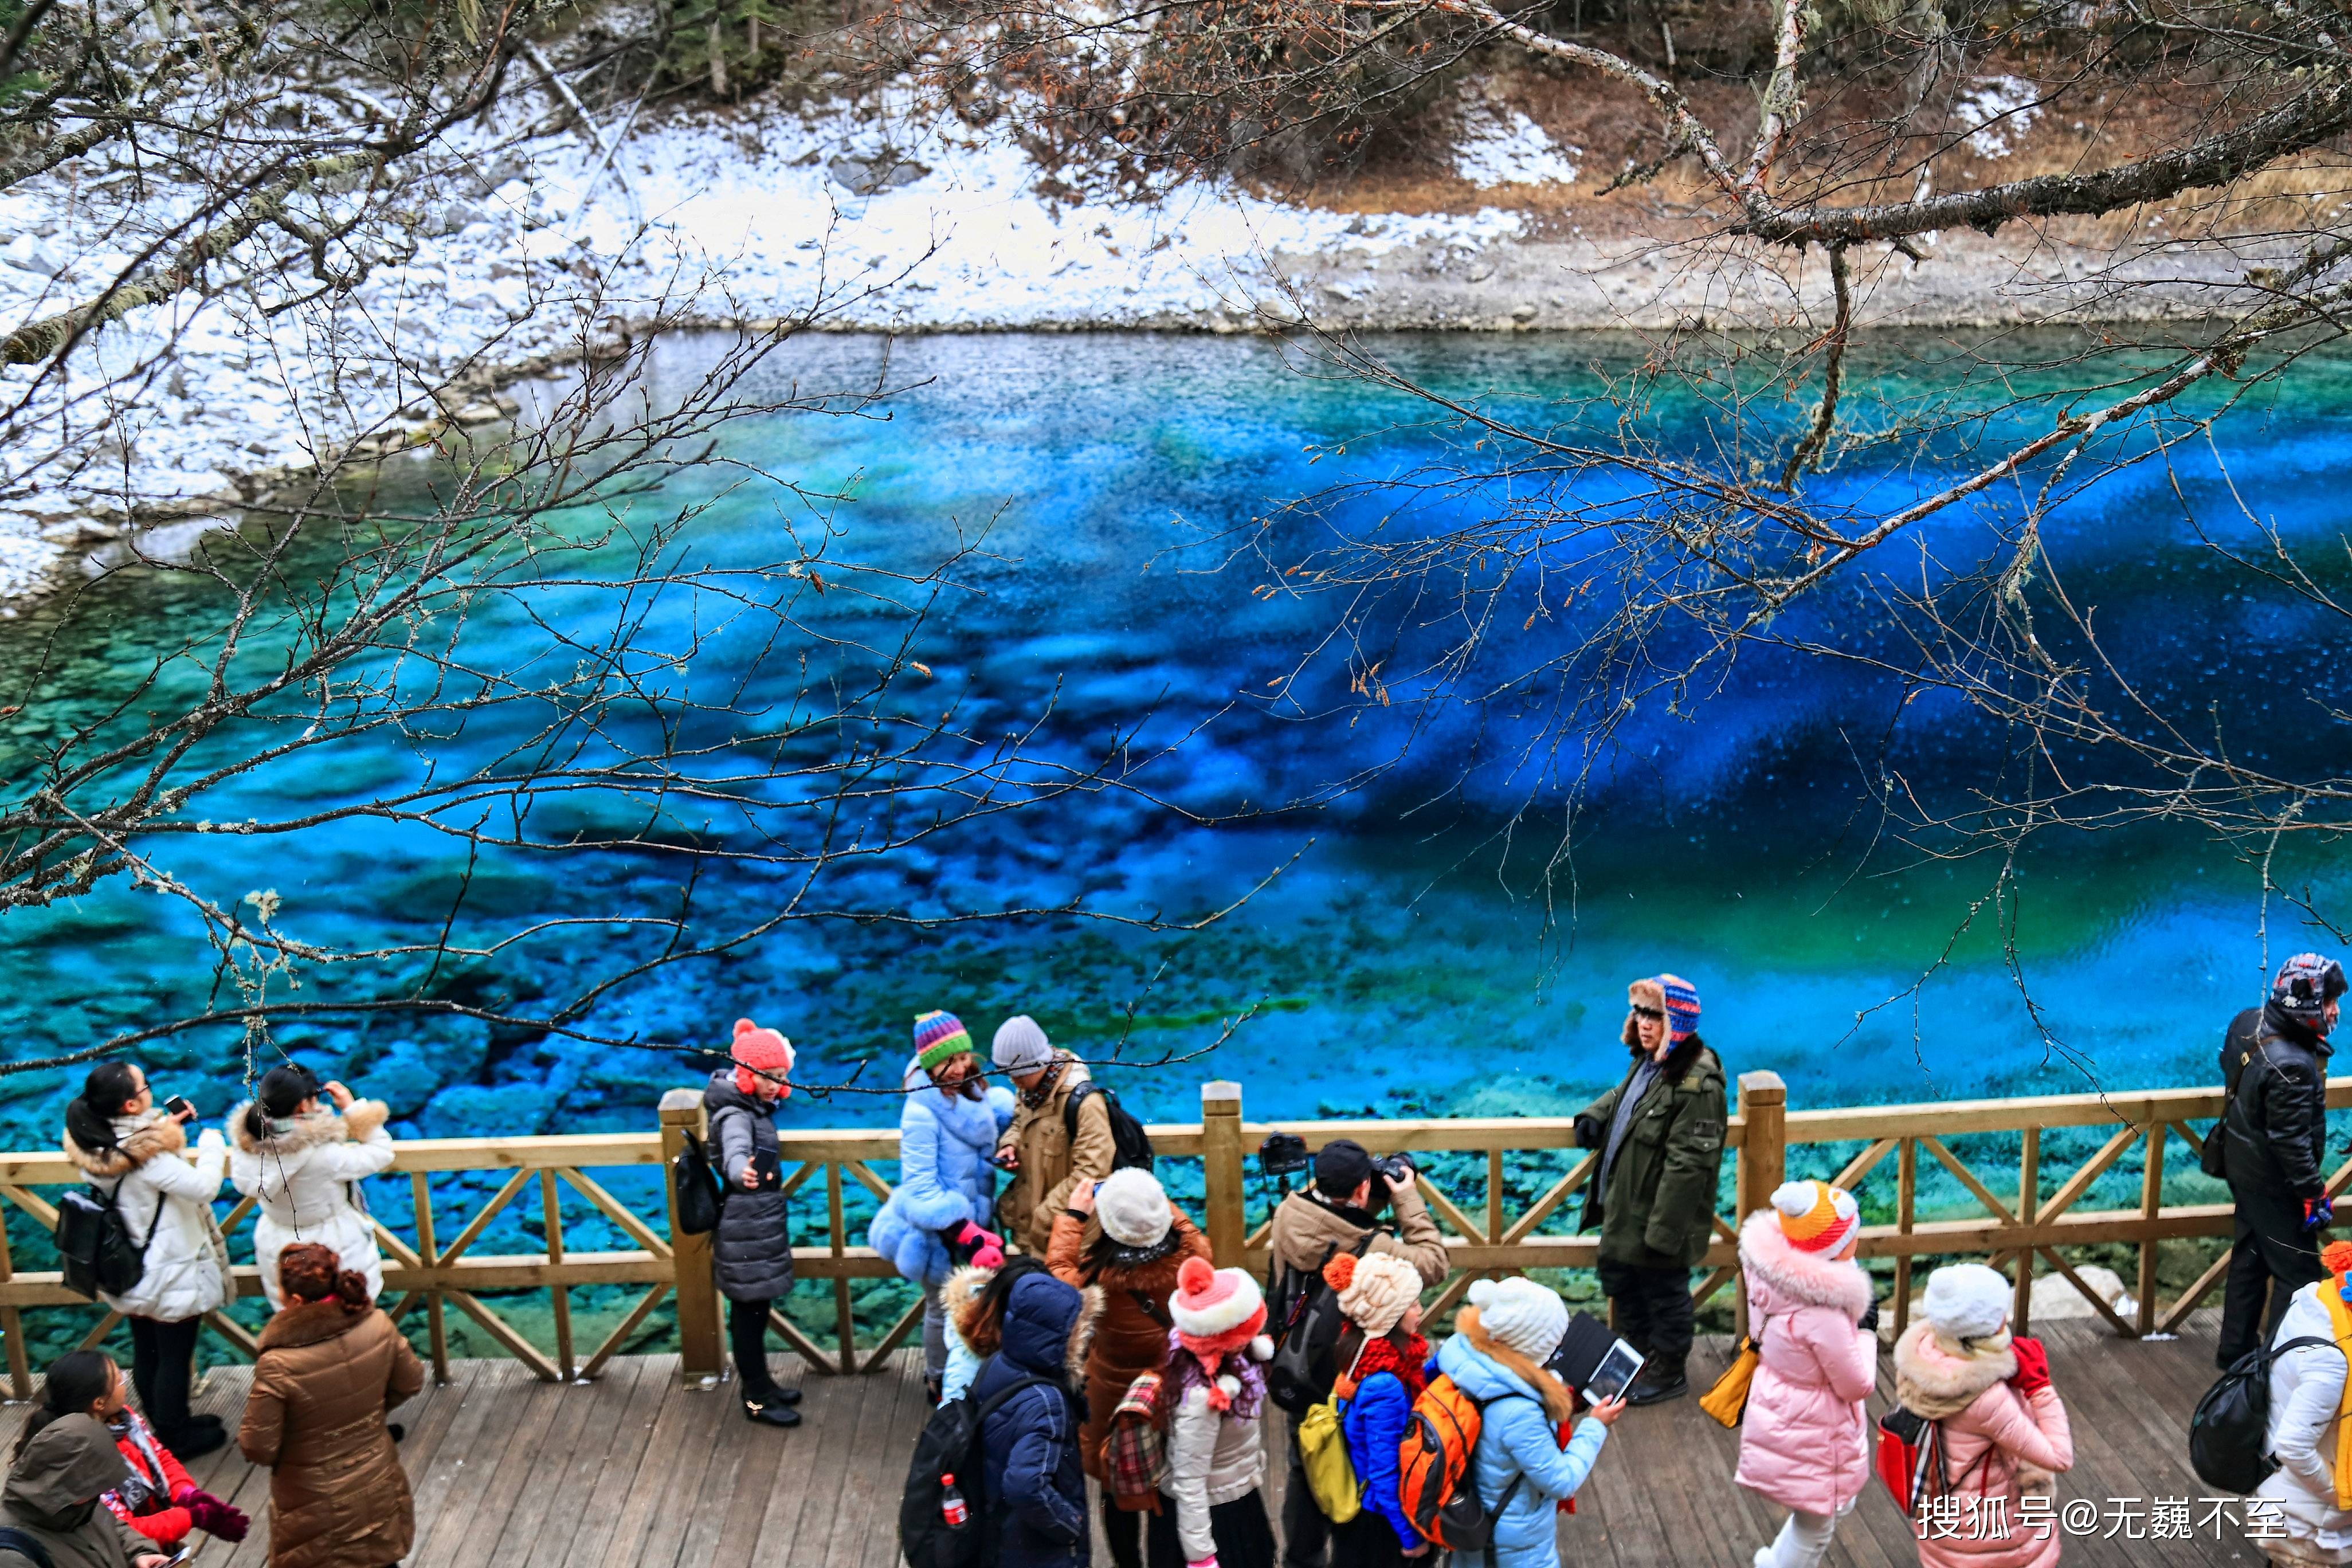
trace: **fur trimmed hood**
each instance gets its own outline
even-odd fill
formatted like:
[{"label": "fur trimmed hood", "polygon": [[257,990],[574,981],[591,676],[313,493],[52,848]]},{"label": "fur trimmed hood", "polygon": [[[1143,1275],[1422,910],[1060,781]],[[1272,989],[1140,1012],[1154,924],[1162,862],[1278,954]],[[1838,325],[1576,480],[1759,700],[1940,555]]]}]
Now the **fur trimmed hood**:
[{"label": "fur trimmed hood", "polygon": [[[968,1265],[957,1268],[941,1288],[943,1301],[955,1331],[974,1354],[984,1359],[1003,1352],[1003,1316],[992,1320],[983,1315],[981,1295],[995,1272]],[[1073,1389],[1082,1382],[1087,1356],[1105,1309],[1105,1295],[1101,1286],[1063,1287],[1076,1290],[1080,1300],[1063,1336],[1062,1370]],[[1032,1277],[1057,1283],[1049,1273]],[[1020,1294],[1025,1280],[1014,1286],[1014,1294]]]},{"label": "fur trimmed hood", "polygon": [[285,1154],[332,1143],[366,1139],[389,1121],[389,1107],[381,1100],[360,1099],[341,1113],[323,1109],[316,1114],[297,1119],[288,1133],[279,1137],[255,1139],[250,1131],[248,1112],[253,1107],[250,1101],[239,1103],[228,1115],[228,1130],[236,1150],[251,1157],[268,1152]]},{"label": "fur trimmed hood", "polygon": [[1082,1287],[1080,1308],[1071,1325],[1066,1342],[1064,1371],[1073,1389],[1083,1385],[1087,1357],[1105,1308],[1105,1296],[1101,1286]]},{"label": "fur trimmed hood", "polygon": [[1897,1398],[1904,1406],[1930,1419],[1942,1419],[1966,1410],[1984,1391],[2014,1376],[2018,1366],[2007,1332],[1979,1342],[1974,1352],[1958,1352],[1946,1345],[1925,1321],[1912,1323],[1895,1344],[1894,1354]]},{"label": "fur trimmed hood", "polygon": [[1748,1274],[1794,1302],[1836,1309],[1857,1321],[1867,1310],[1874,1293],[1867,1275],[1854,1260],[1840,1261],[1796,1248],[1780,1230],[1776,1210],[1769,1207],[1753,1212],[1739,1226],[1738,1256]]},{"label": "fur trimmed hood", "polygon": [[964,1334],[963,1321],[975,1305],[978,1295],[993,1275],[993,1270],[965,1263],[953,1269],[940,1287],[941,1302],[949,1321],[969,1342],[969,1336]]},{"label": "fur trimmed hood", "polygon": [[159,1115],[121,1136],[115,1148],[93,1151],[82,1148],[68,1131],[62,1135],[61,1147],[70,1161],[87,1175],[102,1180],[117,1180],[159,1155],[179,1153],[187,1146],[184,1127],[176,1119]]}]

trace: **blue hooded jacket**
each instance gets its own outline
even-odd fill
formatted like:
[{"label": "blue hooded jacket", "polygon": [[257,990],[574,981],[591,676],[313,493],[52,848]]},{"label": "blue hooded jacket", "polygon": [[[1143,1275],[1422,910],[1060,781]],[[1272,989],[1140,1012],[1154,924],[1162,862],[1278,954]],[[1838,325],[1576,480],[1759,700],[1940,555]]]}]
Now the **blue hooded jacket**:
[{"label": "blue hooded jacket", "polygon": [[1440,1370],[1482,1406],[1481,1434],[1475,1449],[1475,1470],[1481,1502],[1491,1514],[1515,1479],[1519,1482],[1496,1524],[1494,1537],[1496,1568],[1559,1568],[1555,1501],[1572,1496],[1587,1478],[1609,1434],[1599,1421],[1580,1421],[1565,1451],[1557,1445],[1556,1431],[1534,1390],[1516,1374],[1476,1350],[1464,1334],[1456,1333],[1442,1343],[1437,1358]]},{"label": "blue hooded jacket", "polygon": [[995,1171],[990,1162],[999,1135],[1013,1116],[1013,1098],[1001,1087],[992,1089],[986,1100],[974,1100],[939,1090],[919,1065],[910,1063],[904,1080],[908,1089],[901,1113],[900,1181],[870,1226],[868,1242],[903,1278],[925,1286],[941,1285],[955,1266],[941,1231],[951,1231],[969,1220],[988,1226]]},{"label": "blue hooded jacket", "polygon": [[1075,1288],[1041,1271],[1016,1280],[1004,1305],[1001,1351],[983,1365],[968,1396],[980,1404],[1026,1374],[1054,1380],[1022,1389],[985,1418],[981,1430],[984,1464],[982,1509],[999,1530],[996,1568],[1089,1568],[1091,1552],[1086,1478],[1079,1458],[1078,1431],[1086,1412],[1078,1394],[1092,1319],[1087,1298]]},{"label": "blue hooded jacket", "polygon": [[1401,1501],[1399,1451],[1411,1421],[1411,1403],[1402,1382],[1393,1372],[1381,1371],[1364,1379],[1353,1396],[1339,1406],[1341,1430],[1355,1474],[1362,1487],[1361,1507],[1388,1520],[1402,1547],[1409,1550],[1422,1542]]}]

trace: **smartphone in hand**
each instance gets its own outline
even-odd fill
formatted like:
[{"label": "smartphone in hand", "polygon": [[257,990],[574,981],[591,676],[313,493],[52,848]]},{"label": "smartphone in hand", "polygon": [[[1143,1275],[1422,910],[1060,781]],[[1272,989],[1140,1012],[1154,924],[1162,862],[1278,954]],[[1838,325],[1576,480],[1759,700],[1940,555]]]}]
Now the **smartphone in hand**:
[{"label": "smartphone in hand", "polygon": [[170,1115],[185,1120],[191,1120],[197,1114],[192,1101],[184,1096],[176,1094],[168,1098],[163,1103],[163,1109]]},{"label": "smartphone in hand", "polygon": [[758,1178],[757,1186],[751,1190],[769,1191],[780,1189],[782,1184],[780,1154],[774,1151],[754,1150],[751,1156],[751,1167]]}]

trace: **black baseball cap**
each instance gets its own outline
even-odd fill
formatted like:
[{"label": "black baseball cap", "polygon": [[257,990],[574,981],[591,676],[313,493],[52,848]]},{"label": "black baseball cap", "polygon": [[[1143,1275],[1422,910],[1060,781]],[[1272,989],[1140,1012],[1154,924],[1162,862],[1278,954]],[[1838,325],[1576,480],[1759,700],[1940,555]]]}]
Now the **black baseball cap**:
[{"label": "black baseball cap", "polygon": [[1345,1200],[1376,1173],[1371,1155],[1358,1142],[1343,1138],[1331,1141],[1316,1154],[1314,1166],[1315,1184],[1326,1196]]}]

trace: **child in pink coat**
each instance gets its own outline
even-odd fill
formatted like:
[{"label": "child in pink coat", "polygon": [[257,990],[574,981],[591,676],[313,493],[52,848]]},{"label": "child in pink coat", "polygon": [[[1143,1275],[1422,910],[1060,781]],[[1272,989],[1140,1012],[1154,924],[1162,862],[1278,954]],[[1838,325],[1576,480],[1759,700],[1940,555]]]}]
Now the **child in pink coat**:
[{"label": "child in pink coat", "polygon": [[2012,1288],[1998,1272],[1979,1263],[1942,1268],[1930,1277],[1923,1300],[1924,1320],[1906,1331],[1895,1352],[1898,1399],[1906,1408],[1939,1423],[1944,1446],[1944,1473],[1959,1510],[1937,1520],[1914,1520],[1922,1568],[2050,1568],[2060,1556],[2061,1531],[2046,1520],[2039,1524],[2021,1518],[2023,1496],[2052,1494],[2055,1475],[2070,1468],[2074,1458],[2067,1414],[2050,1384],[2047,1358],[2037,1341],[2012,1338],[2007,1321]]},{"label": "child in pink coat", "polygon": [[1874,1383],[1877,1342],[1869,1279],[1854,1258],[1861,1226],[1853,1196],[1818,1180],[1785,1184],[1773,1194],[1771,1206],[1751,1215],[1742,1225],[1738,1247],[1748,1296],[1749,1329],[1760,1353],[1742,1423],[1737,1481],[1790,1511],[1775,1542],[1754,1553],[1755,1568],[1815,1568],[1831,1544],[1838,1518],[1852,1510],[1871,1475],[1864,1402]]}]

